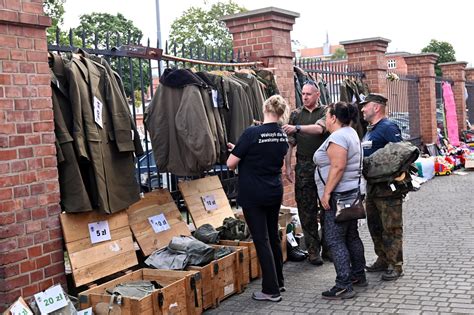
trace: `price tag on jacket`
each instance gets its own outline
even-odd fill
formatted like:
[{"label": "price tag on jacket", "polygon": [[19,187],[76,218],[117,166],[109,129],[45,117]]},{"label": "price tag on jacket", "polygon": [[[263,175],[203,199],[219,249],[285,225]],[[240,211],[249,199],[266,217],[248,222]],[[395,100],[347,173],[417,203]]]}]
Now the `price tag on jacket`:
[{"label": "price tag on jacket", "polygon": [[35,294],[34,297],[38,306],[40,310],[41,314],[48,314],[66,306],[68,303],[65,296],[63,289],[60,285],[56,285],[42,292]]},{"label": "price tag on jacket", "polygon": [[291,233],[287,233],[287,240],[290,244],[293,247],[297,247],[298,245],[298,244],[293,234],[293,233],[289,232]]},{"label": "price tag on jacket", "polygon": [[93,222],[88,224],[90,236],[92,244],[93,244],[109,240],[111,240],[111,236],[108,221],[100,221],[96,222]]},{"label": "price tag on jacket", "polygon": [[94,106],[94,117],[96,124],[103,128],[102,114],[103,106],[102,102],[96,97],[94,95],[94,102],[93,100]]},{"label": "price tag on jacket", "polygon": [[155,233],[159,233],[163,231],[171,229],[166,218],[162,212],[161,214],[149,217],[148,219],[150,224],[152,227]]},{"label": "price tag on jacket", "polygon": [[88,308],[77,312],[77,315],[93,315],[92,308],[93,307],[90,307]]},{"label": "price tag on jacket", "polygon": [[208,211],[212,211],[218,209],[218,208],[214,195],[206,195],[201,197],[206,210]]},{"label": "price tag on jacket", "polygon": [[218,108],[218,91],[213,89],[212,90],[212,99],[214,108]]},{"label": "price tag on jacket", "polygon": [[17,300],[11,307],[10,309],[10,313],[13,315],[33,315],[33,313],[25,304],[27,303],[25,303],[22,298],[21,300]]}]

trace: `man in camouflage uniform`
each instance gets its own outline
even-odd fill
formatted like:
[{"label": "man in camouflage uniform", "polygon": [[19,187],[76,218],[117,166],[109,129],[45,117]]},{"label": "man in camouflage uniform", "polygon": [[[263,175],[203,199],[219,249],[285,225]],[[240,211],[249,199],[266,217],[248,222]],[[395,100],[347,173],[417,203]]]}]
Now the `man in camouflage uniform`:
[{"label": "man in camouflage uniform", "polygon": [[[327,137],[325,125],[325,116],[326,106],[320,106],[319,103],[320,92],[316,84],[309,80],[303,87],[302,92],[303,106],[292,112],[288,125],[283,126],[284,131],[289,135],[289,141],[290,147],[285,158],[285,175],[291,183],[295,178],[295,199],[297,203],[299,217],[301,222],[304,235],[305,244],[309,254],[308,261],[315,265],[322,265],[321,250],[322,241],[319,237],[317,220],[319,207],[318,205],[317,190],[314,178],[315,165],[313,161],[313,154],[324,141]],[[297,146],[295,174],[293,174],[291,166],[291,158],[294,145]]]},{"label": "man in camouflage uniform", "polygon": [[[382,280],[388,281],[396,280],[403,275],[403,252],[402,248],[403,232],[402,203],[403,195],[398,191],[389,186],[386,182],[367,185],[366,207],[368,227],[374,244],[374,250],[377,256],[377,260],[371,265],[366,267],[368,272],[372,272],[383,271]],[[395,123],[386,118],[385,112],[386,108],[387,99],[384,95],[374,93],[368,95],[364,101],[360,103],[363,107],[362,110],[364,118],[369,124],[367,132],[362,140],[362,144],[365,157],[369,156],[390,142],[398,142],[402,141],[400,129]]]}]

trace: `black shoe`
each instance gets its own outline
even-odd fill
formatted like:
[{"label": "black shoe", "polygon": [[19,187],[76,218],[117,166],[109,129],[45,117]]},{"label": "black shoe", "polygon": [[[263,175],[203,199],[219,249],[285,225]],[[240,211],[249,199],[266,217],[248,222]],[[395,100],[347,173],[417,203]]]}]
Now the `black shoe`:
[{"label": "black shoe", "polygon": [[385,281],[394,281],[398,279],[404,275],[402,270],[398,270],[390,269],[391,270],[386,270],[384,274],[382,275],[381,279]]},{"label": "black shoe", "polygon": [[373,263],[374,264],[365,267],[365,268],[367,271],[368,272],[375,272],[386,271],[388,268],[388,264],[378,259]]},{"label": "black shoe", "polygon": [[368,285],[368,280],[367,282],[366,277],[362,277],[358,278],[356,277],[354,277],[350,280],[352,281],[352,285],[358,287],[367,287]]},{"label": "black shoe", "polygon": [[298,247],[294,248],[290,246],[290,247],[287,248],[287,257],[289,261],[299,262],[304,260],[306,259],[306,255],[300,250],[298,250]]},{"label": "black shoe", "polygon": [[333,288],[329,290],[322,293],[322,298],[325,299],[335,300],[342,299],[348,299],[352,298],[356,295],[355,291],[346,289],[347,288],[339,288],[335,286]]},{"label": "black shoe", "polygon": [[308,257],[308,261],[312,264],[317,266],[321,266],[324,263],[319,253],[310,253]]}]

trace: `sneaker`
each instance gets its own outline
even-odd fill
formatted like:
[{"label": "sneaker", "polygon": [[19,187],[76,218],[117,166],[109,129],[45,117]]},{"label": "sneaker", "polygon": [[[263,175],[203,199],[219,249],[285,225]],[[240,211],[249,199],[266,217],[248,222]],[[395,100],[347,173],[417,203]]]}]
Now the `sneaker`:
[{"label": "sneaker", "polygon": [[379,259],[377,259],[373,264],[365,267],[365,268],[367,271],[368,272],[375,272],[386,271],[388,268],[388,264]]},{"label": "sneaker", "polygon": [[259,301],[265,301],[280,302],[282,299],[281,295],[277,294],[274,295],[266,294],[262,292],[254,292],[252,295],[252,299]]},{"label": "sneaker", "polygon": [[281,286],[280,288],[279,286],[279,291],[282,292],[286,292],[286,287],[285,286]]},{"label": "sneaker", "polygon": [[389,269],[391,270],[386,270],[384,274],[382,275],[381,279],[385,281],[394,281],[403,276],[404,275],[402,270]]},{"label": "sneaker", "polygon": [[356,295],[355,291],[347,289],[348,288],[339,288],[335,286],[333,288],[327,291],[323,292],[322,293],[322,298],[325,299],[333,300],[344,299],[348,299],[352,298]]},{"label": "sneaker", "polygon": [[352,285],[358,287],[367,287],[368,285],[368,280],[367,282],[366,277],[362,277],[358,278],[356,277],[354,277],[350,280],[352,281]]},{"label": "sneaker", "polygon": [[320,252],[309,252],[308,261],[312,264],[318,266],[319,266],[323,265],[323,261],[319,253]]}]

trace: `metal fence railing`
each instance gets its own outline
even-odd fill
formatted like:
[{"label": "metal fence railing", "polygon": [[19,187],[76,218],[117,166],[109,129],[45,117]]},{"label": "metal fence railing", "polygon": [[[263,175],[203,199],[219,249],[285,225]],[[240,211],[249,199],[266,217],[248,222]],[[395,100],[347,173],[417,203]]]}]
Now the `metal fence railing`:
[{"label": "metal fence railing", "polygon": [[467,117],[468,121],[472,124],[474,124],[474,82],[467,81],[465,85],[466,87],[467,97],[466,101],[467,113]]},{"label": "metal fence railing", "polygon": [[388,117],[392,120],[397,123],[401,131],[403,139],[411,142],[417,145],[421,145],[421,133],[418,88],[419,90],[419,81],[418,77],[410,75],[398,74],[390,71],[387,77],[387,98],[388,96],[387,111]]}]

